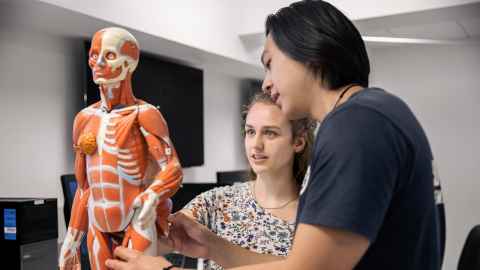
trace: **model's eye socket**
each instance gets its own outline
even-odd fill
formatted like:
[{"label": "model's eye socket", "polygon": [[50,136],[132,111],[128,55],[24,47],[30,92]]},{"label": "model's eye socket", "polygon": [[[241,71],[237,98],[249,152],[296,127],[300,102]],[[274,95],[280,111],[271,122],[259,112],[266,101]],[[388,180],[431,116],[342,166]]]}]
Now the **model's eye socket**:
[{"label": "model's eye socket", "polygon": [[105,56],[107,60],[112,60],[116,59],[116,54],[113,52],[107,52],[106,56]]},{"label": "model's eye socket", "polygon": [[96,53],[92,53],[90,56],[91,58],[95,60],[98,59],[98,54]]}]

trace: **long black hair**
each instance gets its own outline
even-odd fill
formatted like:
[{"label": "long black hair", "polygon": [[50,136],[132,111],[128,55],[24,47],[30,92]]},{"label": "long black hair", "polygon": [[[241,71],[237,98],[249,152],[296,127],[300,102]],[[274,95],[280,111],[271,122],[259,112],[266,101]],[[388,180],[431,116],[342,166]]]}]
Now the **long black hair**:
[{"label": "long black hair", "polygon": [[362,37],[351,21],[340,11],[332,5],[324,1],[300,1],[283,8],[266,18],[266,36],[270,34],[273,40],[280,50],[291,58],[306,65],[308,69],[321,79],[325,86],[332,90],[351,84],[357,84],[368,88],[369,80],[370,66],[368,57]]}]

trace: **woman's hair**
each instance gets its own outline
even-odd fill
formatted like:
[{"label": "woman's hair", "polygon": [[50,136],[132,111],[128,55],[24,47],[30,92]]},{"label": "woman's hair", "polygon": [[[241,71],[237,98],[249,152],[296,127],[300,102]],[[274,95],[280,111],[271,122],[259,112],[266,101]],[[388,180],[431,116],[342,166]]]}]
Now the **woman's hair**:
[{"label": "woman's hair", "polygon": [[[308,167],[314,140],[314,135],[313,135],[316,124],[316,122],[308,118],[302,118],[304,119],[291,120],[292,141],[293,140],[302,135],[305,139],[305,145],[303,150],[297,153],[295,153],[293,165],[293,174],[298,185],[300,187],[304,178]],[[255,104],[260,103],[270,105],[277,106],[268,94],[262,92],[258,92],[253,96],[248,104],[244,108],[242,112],[243,124],[243,130],[245,126],[247,116],[250,110]],[[250,167],[250,180],[255,180],[257,176],[255,172]],[[245,136],[245,131],[243,131],[243,135]]]},{"label": "woman's hair", "polygon": [[291,58],[303,64],[330,89],[336,89],[354,83],[368,88],[369,80],[370,66],[368,57],[362,37],[351,21],[341,12],[329,3],[322,1],[300,1],[283,8],[268,16],[265,23],[266,35],[270,35],[279,49]]}]

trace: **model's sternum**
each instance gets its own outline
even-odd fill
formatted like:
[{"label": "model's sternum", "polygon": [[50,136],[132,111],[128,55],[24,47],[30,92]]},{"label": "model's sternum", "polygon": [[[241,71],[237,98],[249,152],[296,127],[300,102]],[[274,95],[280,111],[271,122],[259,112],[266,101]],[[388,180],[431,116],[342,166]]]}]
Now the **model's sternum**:
[{"label": "model's sternum", "polygon": [[[141,159],[146,155],[138,153],[138,151],[143,151],[142,139],[136,137],[140,136],[140,132],[132,132],[132,125],[125,122],[130,120],[120,114],[112,112],[102,114],[97,136],[98,148],[97,155],[93,155],[88,161],[87,165],[92,197],[93,210],[91,214],[96,226],[101,230],[112,232],[122,230],[129,222],[133,213],[131,209],[132,200],[143,190],[142,184],[145,168],[141,164],[147,163]],[[120,138],[120,136],[127,136],[127,138]]]}]

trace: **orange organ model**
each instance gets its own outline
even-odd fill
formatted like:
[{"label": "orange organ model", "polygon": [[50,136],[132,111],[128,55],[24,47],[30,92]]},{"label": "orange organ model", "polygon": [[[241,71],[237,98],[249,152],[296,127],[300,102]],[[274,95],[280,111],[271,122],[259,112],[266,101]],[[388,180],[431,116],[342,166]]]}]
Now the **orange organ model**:
[{"label": "orange organ model", "polygon": [[155,256],[157,234],[166,234],[168,230],[167,217],[170,213],[172,205],[170,198],[180,186],[182,179],[182,172],[176,152],[169,137],[167,125],[160,112],[153,106],[134,97],[132,92],[131,78],[139,59],[139,47],[135,38],[126,30],[118,28],[107,28],[97,32],[93,37],[88,62],[93,74],[93,79],[99,87],[102,100],[78,112],[74,122],[73,137],[75,156],[75,171],[78,187],[73,204],[71,218],[59,258],[59,269],[80,269],[79,250],[82,239],[86,233],[91,269],[108,269],[103,265],[106,259],[111,258],[114,248],[121,245]]}]

